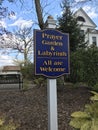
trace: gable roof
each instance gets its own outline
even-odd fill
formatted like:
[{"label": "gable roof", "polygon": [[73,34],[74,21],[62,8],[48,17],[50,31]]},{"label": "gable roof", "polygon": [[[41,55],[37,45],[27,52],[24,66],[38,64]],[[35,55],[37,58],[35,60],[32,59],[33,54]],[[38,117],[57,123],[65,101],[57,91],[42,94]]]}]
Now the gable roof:
[{"label": "gable roof", "polygon": [[97,27],[97,26],[93,21],[82,8],[80,8],[73,14],[75,15],[80,11],[83,15],[87,16],[86,17],[95,28]]}]

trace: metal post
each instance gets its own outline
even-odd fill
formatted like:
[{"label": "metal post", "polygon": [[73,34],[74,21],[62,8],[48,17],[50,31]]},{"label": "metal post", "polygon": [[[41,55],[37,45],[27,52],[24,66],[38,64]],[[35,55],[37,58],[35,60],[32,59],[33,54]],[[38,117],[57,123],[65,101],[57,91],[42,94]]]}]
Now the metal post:
[{"label": "metal post", "polygon": [[56,79],[47,79],[47,87],[48,101],[48,130],[58,130],[58,126],[57,115],[57,90]]}]

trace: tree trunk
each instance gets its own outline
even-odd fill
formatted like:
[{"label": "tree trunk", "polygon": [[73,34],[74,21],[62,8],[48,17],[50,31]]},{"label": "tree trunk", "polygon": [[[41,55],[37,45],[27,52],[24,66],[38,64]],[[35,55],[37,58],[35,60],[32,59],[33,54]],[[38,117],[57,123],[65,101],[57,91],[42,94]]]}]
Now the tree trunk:
[{"label": "tree trunk", "polygon": [[38,20],[39,26],[41,29],[41,30],[44,29],[45,26],[42,13],[42,8],[40,2],[40,0],[34,0],[35,4],[36,11]]},{"label": "tree trunk", "polygon": [[27,56],[27,47],[25,42],[24,47],[24,66],[27,66],[28,59]]}]

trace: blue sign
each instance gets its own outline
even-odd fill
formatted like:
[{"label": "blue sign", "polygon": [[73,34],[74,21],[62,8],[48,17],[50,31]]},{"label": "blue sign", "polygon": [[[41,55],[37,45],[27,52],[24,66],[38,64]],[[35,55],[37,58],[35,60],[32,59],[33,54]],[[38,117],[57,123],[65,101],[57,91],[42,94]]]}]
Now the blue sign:
[{"label": "blue sign", "polygon": [[35,48],[34,46],[35,52],[35,74],[38,75],[43,75],[47,77],[53,78],[61,76],[65,74],[69,74],[70,70],[69,65],[69,35],[53,29],[48,29],[44,30],[34,30],[34,38]]}]

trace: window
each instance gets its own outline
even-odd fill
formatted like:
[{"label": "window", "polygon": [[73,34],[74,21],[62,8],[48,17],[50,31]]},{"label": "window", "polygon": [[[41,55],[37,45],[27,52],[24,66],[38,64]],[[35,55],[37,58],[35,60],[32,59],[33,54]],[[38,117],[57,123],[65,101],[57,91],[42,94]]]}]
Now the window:
[{"label": "window", "polygon": [[96,37],[92,37],[92,44],[96,45],[97,44],[96,39]]},{"label": "window", "polygon": [[78,16],[77,19],[77,21],[85,22],[85,20],[82,16]]},{"label": "window", "polygon": [[80,30],[80,35],[83,36],[84,36],[84,30]]}]

